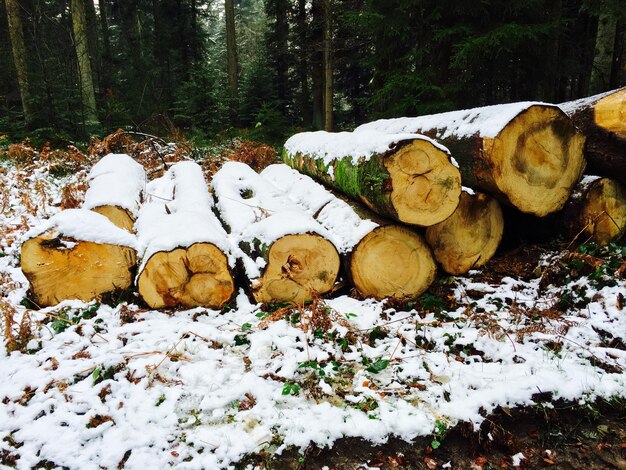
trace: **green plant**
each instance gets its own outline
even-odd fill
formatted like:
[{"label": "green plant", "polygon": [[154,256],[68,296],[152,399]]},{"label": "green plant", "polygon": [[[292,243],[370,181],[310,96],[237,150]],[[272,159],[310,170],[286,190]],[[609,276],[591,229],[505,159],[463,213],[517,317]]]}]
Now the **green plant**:
[{"label": "green plant", "polygon": [[436,420],[435,425],[434,433],[433,434],[433,438],[431,442],[431,449],[438,449],[442,443],[447,426],[441,420]]},{"label": "green plant", "polygon": [[284,384],[282,391],[282,395],[299,395],[300,389],[299,385],[295,383],[288,381]]}]

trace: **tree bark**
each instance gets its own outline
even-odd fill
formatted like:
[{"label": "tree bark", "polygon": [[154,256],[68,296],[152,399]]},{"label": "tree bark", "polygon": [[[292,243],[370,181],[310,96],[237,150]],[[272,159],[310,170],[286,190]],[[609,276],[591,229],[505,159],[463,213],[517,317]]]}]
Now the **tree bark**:
[{"label": "tree bark", "polygon": [[332,52],[332,19],[331,0],[324,0],[324,130],[330,133],[333,129],[333,75]]},{"label": "tree bark", "polygon": [[309,64],[311,68],[312,88],[312,125],[314,129],[323,129],[324,125],[324,80],[322,40],[323,34],[323,9],[322,0],[312,0],[311,7],[311,28],[309,38],[309,42],[312,46],[311,57]]},{"label": "tree bark", "polygon": [[30,283],[34,302],[41,307],[55,305],[64,300],[77,299],[87,302],[115,292],[128,290],[132,283],[131,272],[136,262],[135,240],[133,236],[114,225],[102,215],[83,209],[69,209],[54,216],[43,225],[40,231],[24,242],[21,248],[21,268]]},{"label": "tree bark", "polygon": [[318,132],[297,134],[286,142],[283,159],[287,164],[313,177],[350,198],[364,203],[372,210],[380,215],[414,225],[427,226],[439,223],[452,214],[458,205],[461,189],[461,176],[458,169],[454,166],[446,150],[425,137],[412,134],[388,135],[377,133],[334,133]]},{"label": "tree bark", "polygon": [[502,238],[504,226],[503,214],[499,204],[496,200],[486,194],[463,191],[461,195],[459,206],[451,216],[442,222],[426,229],[426,239],[433,250],[436,259],[445,271],[453,275],[460,275],[486,264],[494,255]]},{"label": "tree bark", "polygon": [[99,10],[100,26],[102,38],[102,52],[101,73],[100,77],[101,83],[101,90],[107,95],[112,85],[111,72],[112,54],[109,30],[108,17],[109,11],[108,0],[99,0]]},{"label": "tree bark", "polygon": [[312,117],[311,105],[308,79],[309,75],[308,70],[308,59],[309,51],[305,49],[305,45],[308,44],[307,37],[306,10],[306,0],[298,0],[297,21],[297,25],[298,33],[297,38],[299,45],[299,52],[297,62],[297,72],[300,89],[300,114],[302,118],[302,122],[306,125],[310,125]]},{"label": "tree bark", "polygon": [[231,243],[240,247],[242,254],[240,261],[248,290],[256,302],[285,302],[300,305],[316,296],[332,291],[339,273],[340,261],[337,249],[328,239],[332,237],[321,225],[294,204],[278,189],[245,164],[236,162],[228,162],[213,176],[212,187],[220,217],[230,234]]},{"label": "tree bark", "polygon": [[27,59],[27,55],[21,18],[20,5],[19,0],[5,0],[7,16],[13,56],[24,116],[27,123],[31,122],[33,118],[32,110],[30,104],[31,100]]},{"label": "tree bark", "polygon": [[593,174],[614,178],[626,185],[626,87],[620,89],[570,102],[560,104],[563,110],[572,120],[574,124],[587,137],[584,149],[588,167],[586,172]]},{"label": "tree bark", "polygon": [[436,269],[432,254],[421,235],[401,225],[395,224],[379,217],[364,209],[340,199],[310,178],[285,165],[280,164],[267,167],[260,175],[286,193],[288,197],[332,234],[342,257],[345,273],[348,281],[364,296],[378,298],[403,298],[420,296],[431,285],[435,277]]},{"label": "tree bark", "polygon": [[141,256],[142,260],[137,275],[137,289],[143,300],[152,308],[183,306],[192,307],[220,308],[231,299],[235,291],[235,286],[232,270],[234,263],[226,233],[213,213],[210,194],[201,169],[195,162],[182,162],[171,167],[162,178],[152,181],[149,190],[152,199],[142,209],[136,224],[138,238],[145,249]]},{"label": "tree bark", "polygon": [[596,94],[606,90],[610,85],[613,61],[613,55],[617,26],[617,18],[616,13],[607,13],[599,15],[595,46],[595,50],[589,87],[589,94]]},{"label": "tree bark", "polygon": [[227,61],[227,66],[228,84],[231,102],[230,105],[231,119],[235,124],[237,120],[238,88],[238,67],[237,50],[235,30],[235,21],[234,0],[225,0],[226,41]]},{"label": "tree bark", "polygon": [[541,217],[558,210],[564,205],[573,187],[582,175],[585,163],[583,154],[584,138],[575,128],[566,114],[556,106],[537,103],[513,103],[412,118],[404,118],[375,121],[358,127],[354,133],[378,131],[391,134],[400,132],[419,133],[436,139],[447,147],[459,164],[464,185],[485,192],[514,207],[521,211]]},{"label": "tree bark", "polygon": [[79,79],[81,90],[81,97],[84,119],[84,123],[88,130],[100,124],[96,112],[96,103],[91,62],[89,51],[89,43],[87,31],[87,20],[84,0],[71,0],[72,19],[74,38],[74,44],[77,57],[77,61],[79,72]]}]

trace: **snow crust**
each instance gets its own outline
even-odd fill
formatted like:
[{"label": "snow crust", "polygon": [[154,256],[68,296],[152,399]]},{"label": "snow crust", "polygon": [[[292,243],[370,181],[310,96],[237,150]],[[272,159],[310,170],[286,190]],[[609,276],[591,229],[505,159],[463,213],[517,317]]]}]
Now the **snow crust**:
[{"label": "snow crust", "polygon": [[92,209],[106,205],[113,205],[129,211],[136,218],[141,205],[146,184],[146,173],[143,166],[126,154],[108,154],[95,164],[88,175],[89,187],[85,195],[84,209]]},{"label": "snow crust", "polygon": [[380,225],[368,219],[360,217],[348,203],[336,197],[313,179],[284,164],[275,164],[267,167],[260,173],[264,178],[286,193],[288,197],[308,214],[312,216],[335,237],[340,253],[350,252],[366,235]]},{"label": "snow crust", "polygon": [[51,230],[59,235],[81,241],[85,241],[103,244],[110,244],[130,247],[138,250],[137,240],[135,236],[120,228],[113,224],[109,219],[102,215],[87,209],[69,209],[64,211],[59,212],[27,232],[26,232],[21,241],[36,237]]},{"label": "snow crust", "polygon": [[587,97],[582,98],[577,100],[561,103],[559,106],[564,112],[570,116],[576,112],[581,109],[589,106],[593,104],[601,99],[614,93],[619,90],[611,90],[593,96]]},{"label": "snow crust", "polygon": [[[268,247],[277,240],[286,235],[311,233],[320,235],[333,243],[336,247],[340,245],[332,234],[295,203],[282,191],[245,164],[238,162],[226,162],[213,177],[212,188],[216,201],[216,206],[222,220],[229,228],[229,237],[233,246],[239,246],[243,243],[253,244],[259,248],[263,245]],[[263,258],[253,259],[242,251],[238,254],[243,260],[246,273],[250,279],[259,278],[265,265]]]},{"label": "snow crust", "polygon": [[186,248],[196,243],[212,243],[226,255],[230,266],[234,267],[236,258],[225,231],[212,210],[213,204],[201,167],[196,162],[186,161],[175,164],[161,177],[150,182],[147,192],[149,198],[142,208],[135,224],[135,228],[143,253],[138,271],[139,275],[152,255],[161,251],[169,251],[179,248]]},{"label": "snow crust", "polygon": [[325,131],[303,132],[294,135],[287,140],[284,147],[289,155],[304,154],[313,155],[317,158],[321,158],[325,165],[329,165],[335,160],[346,158],[351,158],[353,164],[369,160],[373,155],[387,152],[397,144],[408,141],[421,140],[429,142],[442,151],[449,155],[447,148],[425,136],[408,133],[398,133],[381,132],[377,129],[368,129],[368,132],[346,132],[330,133]]},{"label": "snow crust", "polygon": [[378,120],[358,126],[354,131],[355,134],[377,132],[388,134],[426,132],[435,132],[435,138],[440,139],[470,137],[475,135],[490,138],[496,137],[512,119],[533,105],[555,106],[540,102],[518,102],[520,103],[503,104],[417,117],[404,117]]}]

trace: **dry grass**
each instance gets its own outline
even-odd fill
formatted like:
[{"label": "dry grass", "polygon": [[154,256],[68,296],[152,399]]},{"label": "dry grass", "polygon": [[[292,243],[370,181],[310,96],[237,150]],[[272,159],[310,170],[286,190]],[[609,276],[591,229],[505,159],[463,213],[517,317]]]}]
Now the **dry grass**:
[{"label": "dry grass", "polygon": [[276,150],[270,146],[249,141],[238,141],[235,145],[225,156],[227,160],[242,162],[252,167],[255,171],[259,172],[271,164],[279,162],[278,161]]},{"label": "dry grass", "polygon": [[0,312],[2,316],[3,324],[3,335],[6,341],[6,348],[8,352],[19,351],[26,351],[27,346],[33,335],[32,321],[30,314],[26,310],[18,321],[19,313],[15,306],[5,299],[0,298]]}]

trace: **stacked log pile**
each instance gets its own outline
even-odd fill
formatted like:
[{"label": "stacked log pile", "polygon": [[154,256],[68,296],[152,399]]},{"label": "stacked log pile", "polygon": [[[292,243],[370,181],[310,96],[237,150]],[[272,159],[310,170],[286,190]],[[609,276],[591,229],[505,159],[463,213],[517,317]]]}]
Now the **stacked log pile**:
[{"label": "stacked log pile", "polygon": [[43,307],[53,305],[67,299],[90,300],[118,290],[125,291],[132,285],[132,272],[136,263],[136,251],[138,246],[135,237],[128,233],[132,229],[137,212],[142,201],[146,177],[143,167],[126,155],[109,154],[94,165],[89,175],[89,187],[82,209],[72,209],[61,212],[25,235],[21,250],[21,267],[30,284],[34,302]]},{"label": "stacked log pile", "polygon": [[343,259],[346,273],[350,282],[363,296],[381,299],[389,297],[397,298],[416,297],[425,291],[435,279],[436,266],[430,250],[421,235],[400,224],[390,222],[366,210],[337,197],[307,176],[285,165],[270,165],[260,174],[287,194],[289,198],[308,214],[312,216],[333,235]]},{"label": "stacked log pile", "polygon": [[[550,225],[577,242],[610,243],[626,232],[626,191],[624,183],[626,129],[625,108],[626,88],[559,106],[533,102],[499,105],[422,117],[381,120],[362,125],[351,133],[306,132],[294,135],[285,144],[283,159],[288,165],[272,165],[259,174],[243,163],[228,162],[214,175],[210,189],[197,163],[185,162],[174,165],[162,177],[147,184],[144,169],[126,155],[108,155],[93,167],[83,209],[63,211],[27,234],[22,245],[21,262],[35,301],[43,307],[69,299],[88,300],[131,287],[134,278],[140,298],[151,308],[200,306],[221,309],[234,295],[238,282],[256,302],[284,302],[301,305],[317,296],[333,292],[347,282],[364,296],[404,298],[418,296],[429,288],[436,275],[436,262],[449,274],[460,275],[485,264],[497,251],[505,224],[500,203],[508,205],[529,228]],[[590,169],[607,177],[582,176],[587,160]]]}]

